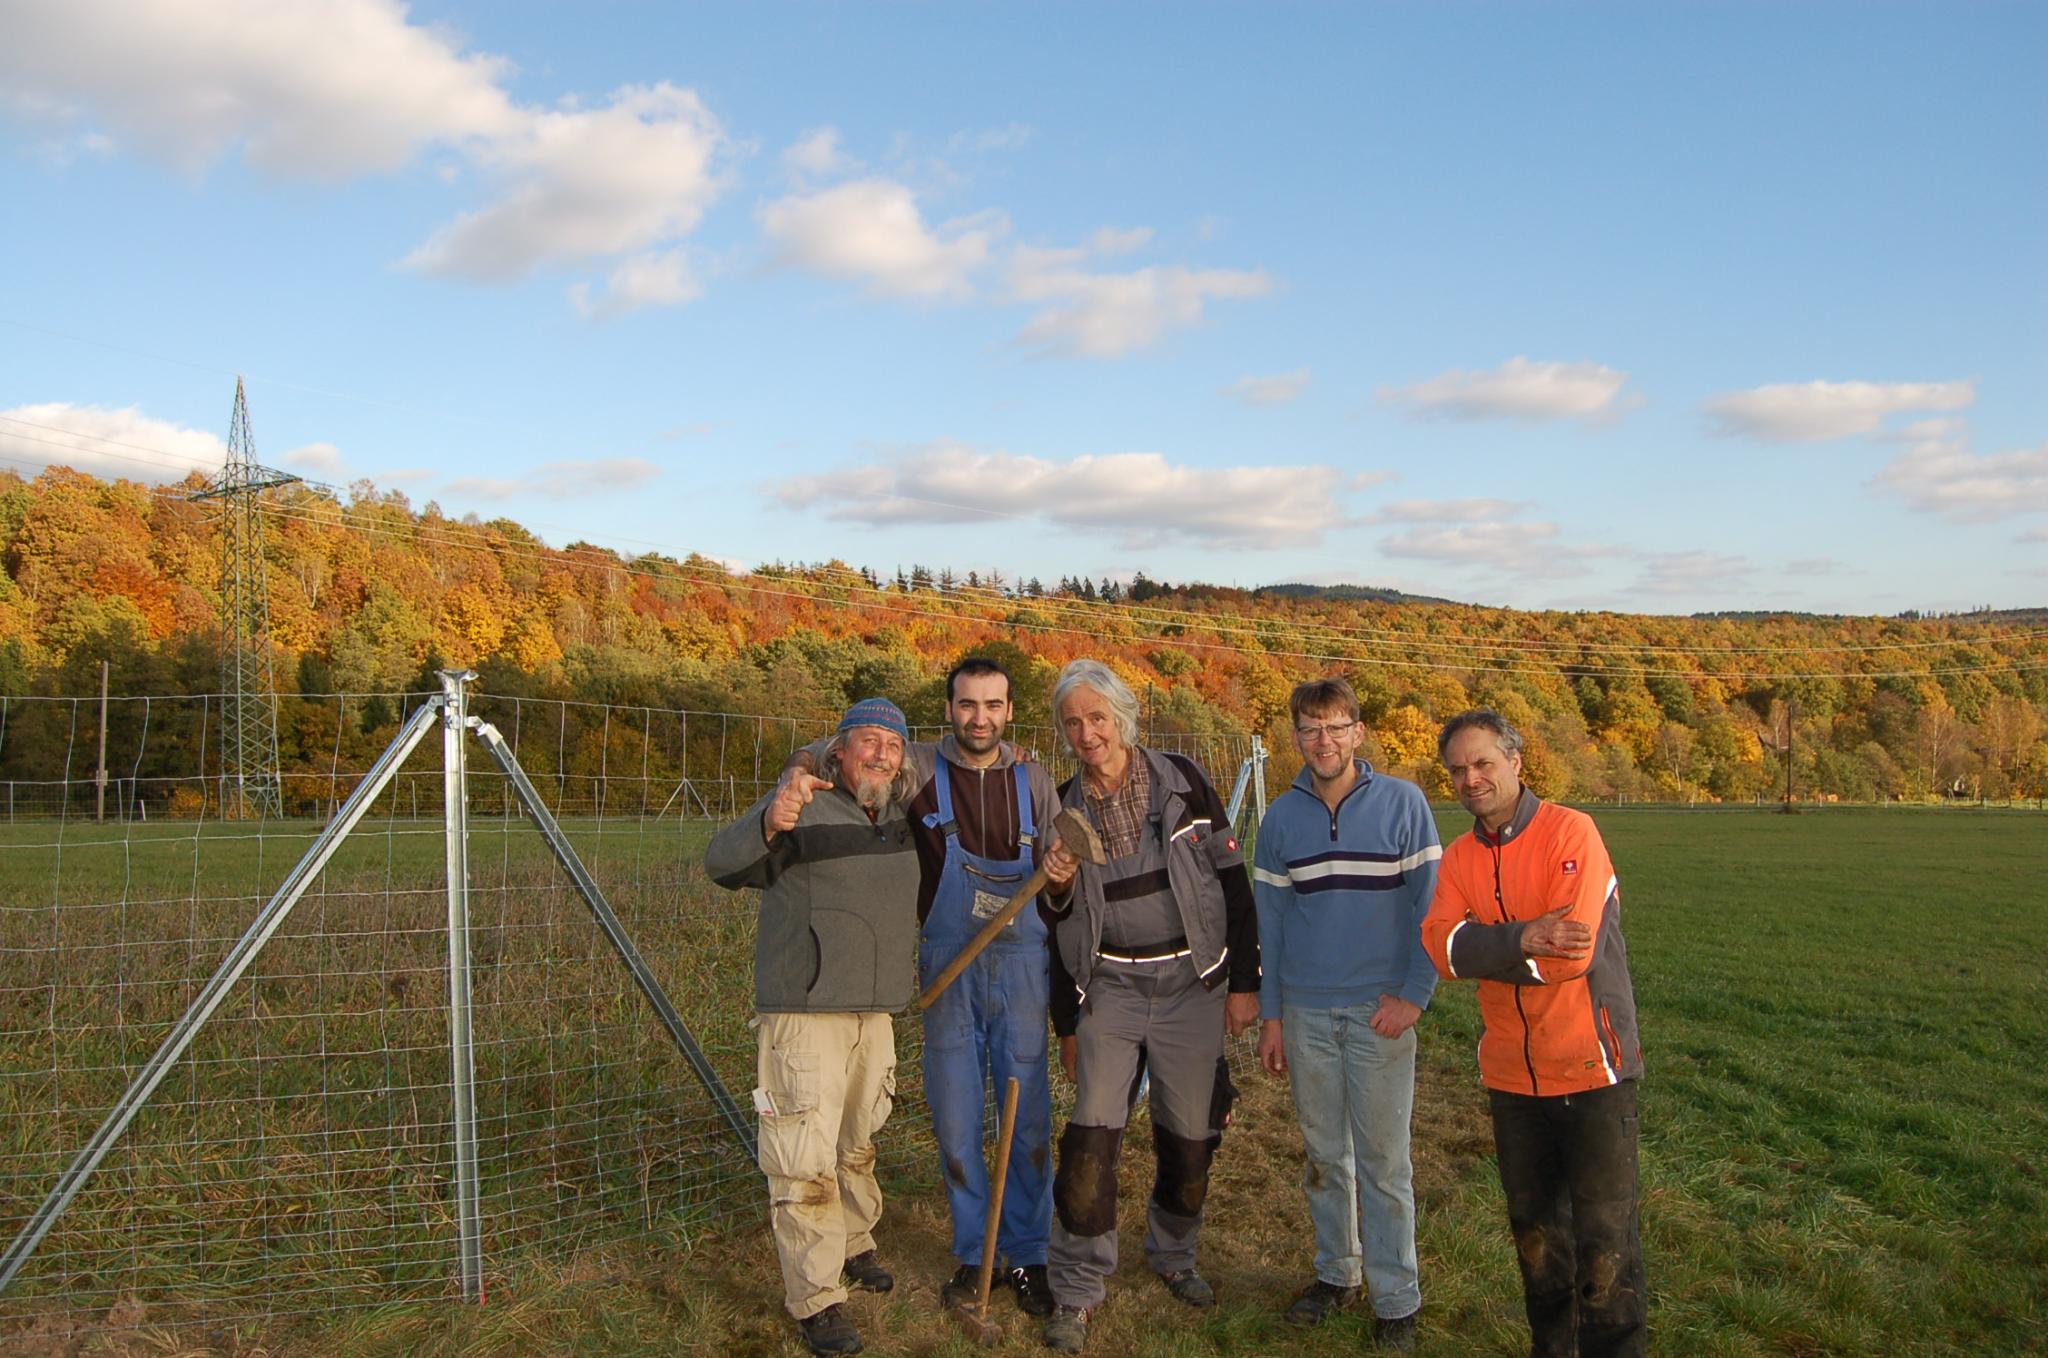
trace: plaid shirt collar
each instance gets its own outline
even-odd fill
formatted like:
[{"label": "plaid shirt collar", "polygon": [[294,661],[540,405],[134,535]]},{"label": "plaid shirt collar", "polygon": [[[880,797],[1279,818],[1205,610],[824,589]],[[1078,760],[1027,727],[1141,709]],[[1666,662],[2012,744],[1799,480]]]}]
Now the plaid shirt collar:
[{"label": "plaid shirt collar", "polygon": [[1106,796],[1098,796],[1083,775],[1083,789],[1089,814],[1102,840],[1105,854],[1111,858],[1125,857],[1137,850],[1151,816],[1153,772],[1142,750],[1134,747],[1129,750],[1126,776],[1122,786]]}]

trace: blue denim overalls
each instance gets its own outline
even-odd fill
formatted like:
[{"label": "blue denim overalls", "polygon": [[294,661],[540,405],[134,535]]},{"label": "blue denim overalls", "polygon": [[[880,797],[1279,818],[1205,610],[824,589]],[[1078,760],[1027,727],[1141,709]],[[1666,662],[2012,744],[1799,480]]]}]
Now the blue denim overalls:
[{"label": "blue denim overalls", "polygon": [[[1049,950],[1047,928],[1034,903],[1027,906],[924,1014],[924,1086],[939,1147],[953,1228],[952,1254],[964,1266],[981,1263],[989,1189],[984,1142],[985,1109],[990,1087],[1000,1092],[1013,1074],[1020,1082],[1019,1105],[998,1238],[999,1253],[1008,1268],[1046,1263],[1052,1206],[1048,1053]],[[1024,765],[1014,766],[1020,857],[1006,861],[969,854],[962,848],[954,818],[949,760],[936,760],[937,809],[924,823],[946,834],[946,854],[935,896],[921,932],[920,979],[925,986],[1020,888],[1033,867],[1034,811]]]}]

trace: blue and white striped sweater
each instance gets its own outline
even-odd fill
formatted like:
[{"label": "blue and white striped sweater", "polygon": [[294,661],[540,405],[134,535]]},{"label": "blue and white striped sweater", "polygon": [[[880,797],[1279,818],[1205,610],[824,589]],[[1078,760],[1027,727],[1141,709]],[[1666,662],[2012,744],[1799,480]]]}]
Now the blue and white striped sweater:
[{"label": "blue and white striped sweater", "polygon": [[1334,1008],[1375,1003],[1384,992],[1426,1008],[1438,977],[1420,942],[1420,927],[1434,890],[1441,847],[1433,816],[1418,786],[1374,772],[1359,760],[1360,779],[1333,814],[1314,790],[1309,769],[1271,805],[1258,833],[1253,873],[1262,961],[1261,1017],[1281,1018],[1283,1006]]}]

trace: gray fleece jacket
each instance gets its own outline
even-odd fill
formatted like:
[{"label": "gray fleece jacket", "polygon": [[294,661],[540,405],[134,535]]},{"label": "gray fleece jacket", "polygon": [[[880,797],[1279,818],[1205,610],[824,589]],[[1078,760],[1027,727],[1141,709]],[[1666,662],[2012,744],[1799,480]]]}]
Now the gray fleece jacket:
[{"label": "gray fleece jacket", "polygon": [[873,822],[848,792],[838,787],[819,793],[804,809],[794,830],[765,843],[763,819],[772,792],[713,838],[706,851],[706,873],[727,889],[758,888],[762,891],[755,957],[755,1009],[760,1012],[893,1012],[905,1009],[916,993],[918,861],[903,808],[891,804]]}]

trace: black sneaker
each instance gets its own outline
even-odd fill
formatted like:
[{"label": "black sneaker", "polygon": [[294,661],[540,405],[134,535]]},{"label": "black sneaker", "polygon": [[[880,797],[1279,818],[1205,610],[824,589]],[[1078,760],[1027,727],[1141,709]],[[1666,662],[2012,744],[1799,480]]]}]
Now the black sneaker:
[{"label": "black sneaker", "polygon": [[1029,1316],[1040,1317],[1051,1316],[1056,1302],[1050,1289],[1046,1265],[1036,1264],[1009,1268],[1006,1273],[1006,1281],[1015,1294],[1019,1309]]},{"label": "black sneaker", "polygon": [[1392,1318],[1376,1318],[1374,1329],[1375,1343],[1399,1353],[1409,1354],[1415,1352],[1419,1310],[1404,1317]]},{"label": "black sneaker", "polygon": [[1357,1300],[1361,1289],[1356,1286],[1344,1287],[1316,1278],[1301,1292],[1285,1314],[1285,1318],[1291,1323],[1305,1327],[1319,1325],[1333,1314],[1350,1306]]},{"label": "black sneaker", "polygon": [[852,1355],[862,1352],[863,1343],[858,1331],[842,1305],[835,1304],[799,1322],[805,1343],[811,1353],[825,1358],[832,1355]]},{"label": "black sneaker", "polygon": [[979,1265],[961,1265],[941,1289],[940,1298],[942,1309],[950,1311],[961,1305],[974,1305],[979,1301],[980,1273]]},{"label": "black sneaker", "polygon": [[843,1282],[851,1289],[885,1294],[894,1288],[894,1276],[880,1263],[876,1250],[871,1249],[844,1260],[842,1271]]}]

